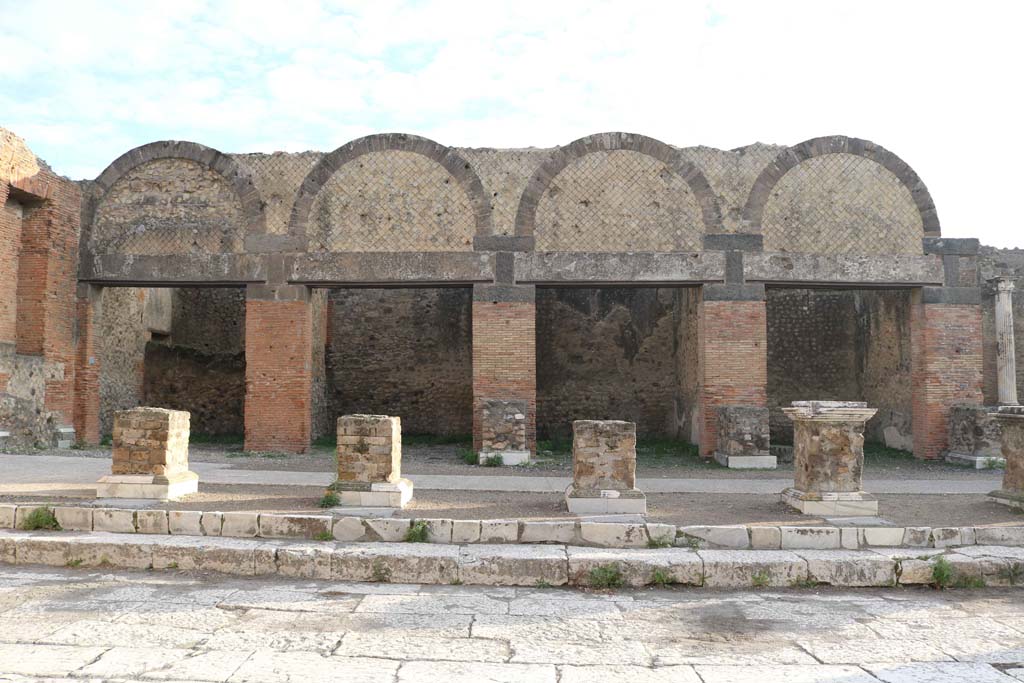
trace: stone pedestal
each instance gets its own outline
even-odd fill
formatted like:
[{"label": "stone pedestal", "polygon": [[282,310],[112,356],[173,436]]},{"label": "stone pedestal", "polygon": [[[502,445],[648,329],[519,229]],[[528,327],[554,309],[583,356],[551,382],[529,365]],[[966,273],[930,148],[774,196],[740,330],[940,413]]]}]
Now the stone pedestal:
[{"label": "stone pedestal", "polygon": [[765,407],[739,406],[722,406],[717,409],[718,438],[714,458],[720,464],[726,467],[737,469],[774,469],[777,465],[777,458],[769,451],[769,409]]},{"label": "stone pedestal", "polygon": [[782,500],[805,514],[827,515],[872,516],[878,513],[877,499],[861,490],[864,457],[863,448],[865,422],[877,412],[862,402],[803,401],[792,403],[792,407],[783,409],[784,413],[794,421],[794,486],[783,491]]},{"label": "stone pedestal", "polygon": [[188,470],[188,447],[190,427],[190,416],[189,412],[147,407],[115,412],[113,435],[112,474],[100,479],[97,485],[97,498],[127,498],[174,500],[198,491],[198,475]]},{"label": "stone pedestal", "polygon": [[401,477],[401,426],[399,417],[378,415],[348,415],[337,418],[337,480],[327,490],[338,494],[341,507],[384,507],[403,508],[412,500],[413,488],[412,482]]},{"label": "stone pedestal", "polygon": [[1001,442],[1001,423],[993,414],[999,407],[987,407],[979,405],[959,405],[951,408],[949,420],[949,447],[945,457],[948,462],[968,465],[977,469],[985,469],[1001,466],[1005,463],[1002,455]]},{"label": "stone pedestal", "polygon": [[1002,453],[1005,460],[1005,468],[1002,489],[989,494],[990,500],[1019,509],[1024,509],[1024,406],[1003,406],[991,415],[1000,423],[1002,434]]},{"label": "stone pedestal", "polygon": [[621,513],[646,514],[646,496],[635,487],[636,449],[635,424],[630,422],[578,420],[573,422],[573,484],[566,490],[566,501],[569,512],[576,514],[617,514]]},{"label": "stone pedestal", "polygon": [[530,453],[527,437],[527,425],[528,401],[522,400],[480,399],[479,405],[481,428],[481,448],[477,455],[481,465],[491,458],[500,457],[503,465],[524,465],[529,463]]}]

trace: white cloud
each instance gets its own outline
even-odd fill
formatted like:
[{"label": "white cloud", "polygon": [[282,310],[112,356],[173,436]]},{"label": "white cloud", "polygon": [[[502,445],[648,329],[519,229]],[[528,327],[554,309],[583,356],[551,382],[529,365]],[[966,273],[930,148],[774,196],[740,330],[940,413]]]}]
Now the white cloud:
[{"label": "white cloud", "polygon": [[1021,114],[1017,72],[1024,61],[1017,33],[1024,7],[1015,3],[865,2],[860,3],[723,1],[719,2],[589,1],[454,2],[434,1],[288,2],[178,0],[174,3],[0,2],[0,56],[0,115],[61,172],[94,176],[127,148],[156,139],[185,138],[230,151],[268,151],[312,147],[328,150],[369,131],[400,130],[434,137],[445,144],[481,146],[552,146],[604,129],[640,132],[679,145],[705,144],[729,149],[755,141],[793,143],[823,134],[843,133],[871,139],[899,154],[919,172],[933,192],[947,236],[979,236],[988,244],[1024,246],[1004,207],[1015,199],[1021,143],[1015,130]]}]

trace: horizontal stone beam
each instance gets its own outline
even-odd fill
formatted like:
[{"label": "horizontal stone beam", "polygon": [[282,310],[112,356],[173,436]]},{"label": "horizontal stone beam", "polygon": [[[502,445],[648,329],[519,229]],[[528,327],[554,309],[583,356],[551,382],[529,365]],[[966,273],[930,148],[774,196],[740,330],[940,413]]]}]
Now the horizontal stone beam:
[{"label": "horizontal stone beam", "polygon": [[866,256],[856,255],[822,255],[775,253],[746,253],[744,257],[744,274],[747,281],[772,283],[803,284],[842,284],[876,286],[885,285],[941,285],[944,280],[944,271],[941,258],[937,256],[895,255]]},{"label": "horizontal stone beam", "polygon": [[683,253],[611,253],[589,252],[547,252],[516,254],[515,275],[517,282],[540,284],[656,284],[718,282],[725,280],[726,257],[723,252]]},{"label": "horizontal stone beam", "polygon": [[241,284],[266,281],[267,271],[264,258],[258,255],[238,254],[137,256],[109,254],[82,258],[79,280],[83,282],[106,283],[129,285],[163,284],[171,286],[193,284]]},{"label": "horizontal stone beam", "polygon": [[285,277],[289,283],[332,284],[385,285],[402,284],[417,285],[440,284],[469,284],[477,282],[493,282],[495,274],[493,254],[466,252],[413,252],[375,253],[332,253],[296,256],[287,262]]}]

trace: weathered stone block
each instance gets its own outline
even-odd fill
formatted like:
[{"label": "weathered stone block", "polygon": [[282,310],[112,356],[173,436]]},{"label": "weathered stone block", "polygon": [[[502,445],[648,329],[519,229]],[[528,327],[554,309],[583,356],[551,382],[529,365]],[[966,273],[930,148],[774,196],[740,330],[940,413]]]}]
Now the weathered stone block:
[{"label": "weathered stone block", "polygon": [[575,536],[575,522],[569,521],[532,522],[528,521],[523,523],[522,531],[520,539],[523,543],[559,543],[566,544],[573,543]]},{"label": "weathered stone block", "polygon": [[999,423],[1001,430],[1001,453],[1006,463],[1001,490],[991,493],[990,500],[1020,509],[1024,509],[1024,406],[1001,406],[997,412],[992,414]]},{"label": "weathered stone block", "polygon": [[576,420],[573,424],[573,483],[566,495],[568,510],[576,514],[646,513],[646,496],[635,488],[636,446],[635,424],[630,422],[610,421]]},{"label": "weathered stone block", "polygon": [[481,444],[479,455],[481,461],[489,457],[500,456],[504,465],[521,465],[529,462],[530,452],[527,436],[527,419],[529,404],[524,400],[511,400],[482,398],[476,401],[480,424]]},{"label": "weathered stone block", "polygon": [[949,413],[949,444],[946,456],[947,460],[969,464],[979,469],[1002,462],[1001,437],[1002,428],[999,420],[991,414],[997,408],[968,404],[952,406]]},{"label": "weathered stone block", "polygon": [[452,540],[453,521],[449,519],[426,519],[427,542],[432,543],[449,544]]},{"label": "weathered stone block", "polygon": [[[454,545],[364,543],[339,545],[332,554],[332,579],[347,581],[366,581],[408,583],[447,584],[457,581],[460,547]],[[379,519],[369,521],[400,521]]]},{"label": "weathered stone block", "polygon": [[222,522],[220,535],[228,537],[256,537],[259,533],[259,513],[253,512],[221,512]]},{"label": "weathered stone block", "polygon": [[411,524],[411,520],[407,519],[381,518],[372,518],[365,521],[365,525],[368,531],[368,537],[385,542],[399,542],[404,541]]},{"label": "weathered stone block", "polygon": [[112,464],[112,474],[169,475],[188,471],[188,450],[190,413],[182,411],[145,407],[115,412],[114,418]]},{"label": "weathered stone block", "polygon": [[725,548],[744,549],[750,547],[750,539],[746,527],[740,526],[686,526],[678,528],[680,535],[677,539],[676,545],[681,546],[693,544],[699,547],[714,546]]},{"label": "weathered stone block", "polygon": [[15,528],[15,522],[17,505],[4,505],[0,505],[0,529],[8,529]]},{"label": "weathered stone block", "polygon": [[648,543],[647,531],[644,524],[620,523],[580,522],[580,537],[583,543],[602,547],[615,548],[646,547]]},{"label": "weathered stone block", "polygon": [[362,541],[366,536],[366,529],[361,518],[355,517],[344,517],[334,521],[333,532],[334,538],[339,541]]},{"label": "weathered stone block", "polygon": [[481,522],[478,520],[453,520],[452,533],[452,543],[476,543],[480,541],[481,535]]},{"label": "weathered stone block", "polygon": [[770,453],[769,426],[769,409],[764,407],[726,405],[716,408],[717,416],[718,434],[715,455],[716,461],[729,468],[740,469],[773,468],[777,465],[776,458]]},{"label": "weathered stone block", "polygon": [[480,539],[480,543],[514,543],[518,540],[519,526],[518,521],[514,520],[482,520],[481,524]]},{"label": "weathered stone block", "polygon": [[781,549],[781,530],[777,527],[751,527],[750,532],[750,546],[754,549]]},{"label": "weathered stone block", "polygon": [[337,418],[337,468],[339,481],[376,482],[398,482],[401,478],[401,429],[399,417],[379,415],[346,415]]},{"label": "weathered stone block", "polygon": [[673,584],[698,585],[703,584],[703,561],[696,551],[681,548],[663,549],[613,549],[568,547],[568,578],[572,585],[588,586],[591,572],[595,569],[615,566],[620,572],[625,585],[639,587],[653,584],[655,571],[659,571],[660,577]]},{"label": "weathered stone block", "polygon": [[859,534],[860,540],[863,545],[879,547],[888,547],[899,546],[903,544],[905,533],[904,527],[865,527],[859,529]]},{"label": "weathered stone block", "polygon": [[294,515],[272,514],[262,513],[259,518],[259,535],[266,538],[299,538],[312,539],[325,534],[332,534],[333,518],[329,516],[315,515]]},{"label": "weathered stone block", "polygon": [[781,527],[781,549],[838,549],[841,545],[840,529],[836,528],[812,527]]},{"label": "weathered stone block", "polygon": [[869,551],[841,550],[802,550],[795,553],[807,561],[809,579],[819,583],[825,583],[835,586],[866,587],[873,586],[891,586],[896,584],[896,561]]},{"label": "weathered stone block", "polygon": [[238,539],[219,539],[213,542],[200,538],[178,537],[153,546],[152,559],[154,569],[174,568],[185,571],[211,571],[233,575],[252,576],[254,572],[254,549],[257,544],[253,541]]},{"label": "weathered stone block", "polygon": [[290,545],[277,548],[276,553],[276,573],[282,576],[301,578],[325,580],[330,579],[332,574],[332,561],[333,549],[325,546],[305,545]]},{"label": "weathered stone block", "polygon": [[100,508],[93,511],[93,530],[120,533],[136,533],[135,518],[135,512],[131,510],[111,509]]},{"label": "weathered stone block", "polygon": [[794,553],[787,551],[757,550],[700,550],[696,552],[704,561],[704,586],[709,587],[735,588],[762,587],[783,587],[807,580],[807,562]]},{"label": "weathered stone block", "polygon": [[138,533],[151,534],[169,534],[168,512],[163,510],[140,510],[136,512],[136,528]]},{"label": "weathered stone block", "polygon": [[514,545],[490,545],[481,544],[461,548],[459,559],[459,580],[468,584],[515,586],[532,585],[543,582],[549,585],[565,585],[568,581],[566,550],[562,547]]},{"label": "weathered stone block", "polygon": [[172,535],[184,535],[199,536],[203,535],[201,520],[204,512],[198,511],[168,511],[168,518],[169,530]]},{"label": "weathered stone block", "polygon": [[223,513],[217,512],[203,512],[201,519],[201,530],[203,535],[208,536],[221,536],[223,523]]},{"label": "weathered stone block", "polygon": [[62,529],[68,531],[91,531],[93,527],[93,508],[71,507],[54,507],[53,512]]}]

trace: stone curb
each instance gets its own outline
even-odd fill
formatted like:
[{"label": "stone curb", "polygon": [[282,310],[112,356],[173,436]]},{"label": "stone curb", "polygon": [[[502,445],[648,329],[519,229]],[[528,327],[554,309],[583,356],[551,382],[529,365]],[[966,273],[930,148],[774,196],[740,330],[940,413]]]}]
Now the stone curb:
[{"label": "stone curb", "polygon": [[960,550],[750,550],[673,548],[651,549],[613,549],[555,545],[387,543],[379,542],[349,543],[158,535],[129,535],[100,532],[42,532],[0,531],[0,564],[123,569],[167,569],[251,576],[274,576],[345,581],[518,586],[557,586],[601,587],[667,585],[726,588],[806,587],[819,585],[886,587],[933,583],[936,564],[942,557],[952,572],[949,585],[965,587],[1024,585],[1024,549],[1004,546],[974,546]]},{"label": "stone curb", "polygon": [[327,514],[290,514],[255,512],[176,511],[58,506],[42,504],[0,505],[0,529],[21,529],[24,518],[39,506],[51,509],[63,530],[184,536],[206,536],[247,538],[322,539],[328,535],[345,542],[401,542],[414,522],[425,522],[428,542],[435,544],[556,544],[605,548],[677,547],[694,549],[715,548],[742,550],[851,550],[894,547],[941,548],[980,545],[1024,546],[1024,526],[958,527],[837,527],[785,526],[680,526],[652,523],[589,522],[570,519],[549,521],[417,519],[345,517]]}]

